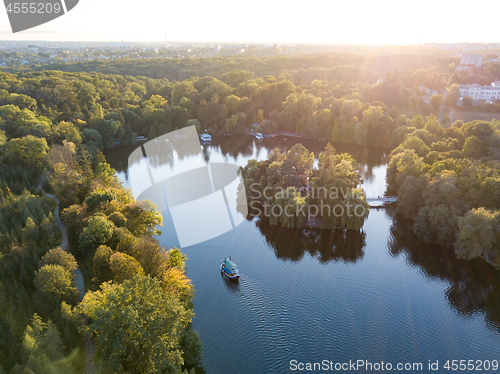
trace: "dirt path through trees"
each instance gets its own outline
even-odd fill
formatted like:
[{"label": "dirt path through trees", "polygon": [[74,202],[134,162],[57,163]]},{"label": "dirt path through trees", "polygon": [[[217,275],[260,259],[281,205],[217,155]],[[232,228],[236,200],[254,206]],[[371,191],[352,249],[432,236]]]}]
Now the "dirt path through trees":
[{"label": "dirt path through trees", "polygon": [[[86,374],[96,374],[96,368],[92,358],[94,354],[95,350],[95,345],[87,332],[84,337],[85,352],[86,358]],[[66,251],[68,246],[68,239],[67,230],[64,224],[60,218],[59,211],[59,203],[58,199],[54,196],[45,192],[47,196],[53,199],[58,203],[54,211],[54,217],[60,230],[62,234],[62,240],[60,246],[62,249]],[[75,284],[80,296],[82,300],[85,294],[85,289],[83,277],[81,271],[78,267],[74,272],[75,280]]]}]

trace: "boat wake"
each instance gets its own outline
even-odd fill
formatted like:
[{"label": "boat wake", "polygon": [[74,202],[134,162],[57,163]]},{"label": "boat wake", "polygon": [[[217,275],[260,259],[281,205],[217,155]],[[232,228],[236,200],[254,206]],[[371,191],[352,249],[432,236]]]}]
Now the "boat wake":
[{"label": "boat wake", "polygon": [[262,352],[269,368],[277,369],[284,362],[276,362],[276,357],[282,357],[286,360],[293,356],[289,346],[289,340],[286,335],[284,327],[288,326],[287,313],[276,312],[272,306],[271,297],[259,292],[254,283],[248,276],[241,274],[239,281],[241,286],[239,290],[242,300],[243,305],[247,306],[253,313],[255,317],[251,320],[257,332],[258,337],[262,344]]}]

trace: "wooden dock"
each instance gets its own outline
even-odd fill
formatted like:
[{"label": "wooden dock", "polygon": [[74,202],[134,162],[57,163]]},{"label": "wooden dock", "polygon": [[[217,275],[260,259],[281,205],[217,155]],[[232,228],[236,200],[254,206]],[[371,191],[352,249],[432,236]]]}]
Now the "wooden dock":
[{"label": "wooden dock", "polygon": [[398,200],[397,196],[377,196],[379,197],[367,198],[366,199],[366,200],[370,206],[371,207],[381,207],[398,201]]}]

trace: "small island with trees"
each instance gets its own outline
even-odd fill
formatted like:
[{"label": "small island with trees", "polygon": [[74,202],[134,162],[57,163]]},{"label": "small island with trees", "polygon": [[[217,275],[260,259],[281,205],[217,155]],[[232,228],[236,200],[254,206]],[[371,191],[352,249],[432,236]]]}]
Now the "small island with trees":
[{"label": "small island with trees", "polygon": [[341,228],[359,231],[368,215],[369,209],[364,190],[357,186],[362,182],[357,162],[348,154],[336,154],[334,149],[329,142],[319,157],[318,168],[313,168],[314,156],[302,144],[297,143],[285,154],[276,148],[271,151],[267,159],[262,161],[250,160],[247,165],[241,169],[244,180],[245,191],[252,214],[268,217],[271,225],[280,225],[287,228],[301,228],[305,226],[317,228]]}]

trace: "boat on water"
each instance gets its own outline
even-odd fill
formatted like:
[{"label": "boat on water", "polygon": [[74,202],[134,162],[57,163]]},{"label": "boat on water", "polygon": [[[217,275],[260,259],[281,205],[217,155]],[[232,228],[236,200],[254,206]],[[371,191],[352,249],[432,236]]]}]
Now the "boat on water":
[{"label": "boat on water", "polygon": [[200,135],[200,139],[202,143],[206,144],[211,142],[211,136],[208,134],[204,133]]},{"label": "boat on water", "polygon": [[256,133],[255,137],[256,137],[257,140],[263,140],[263,135],[260,133]]},{"label": "boat on water", "polygon": [[221,260],[221,265],[220,267],[222,276],[225,276],[231,279],[237,280],[240,276],[238,268],[236,264],[232,262],[230,257],[229,259],[225,258],[224,260]]}]

